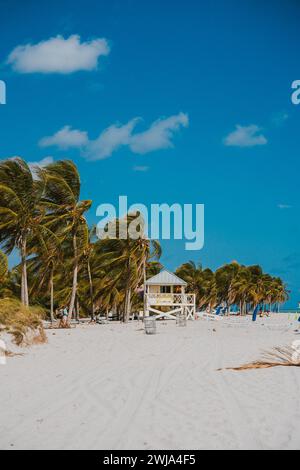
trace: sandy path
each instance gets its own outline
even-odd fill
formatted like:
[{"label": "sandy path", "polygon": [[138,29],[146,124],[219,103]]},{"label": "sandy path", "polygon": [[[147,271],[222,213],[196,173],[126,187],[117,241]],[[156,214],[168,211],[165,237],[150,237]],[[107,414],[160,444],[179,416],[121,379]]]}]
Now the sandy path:
[{"label": "sandy path", "polygon": [[290,344],[295,337],[294,332],[269,331],[262,327],[230,328],[220,325],[199,321],[188,324],[188,328],[177,328],[173,322],[158,323],[158,335],[146,337],[140,324],[121,325],[117,324],[78,327],[71,331],[48,332],[49,344],[28,349],[23,357],[9,358],[7,366],[0,366],[1,387],[0,396],[0,448],[31,449],[167,449],[202,448],[217,449],[245,449],[300,448],[300,368],[284,368],[239,372],[225,371],[217,372],[216,368],[239,364],[258,358],[260,350],[283,344]]}]

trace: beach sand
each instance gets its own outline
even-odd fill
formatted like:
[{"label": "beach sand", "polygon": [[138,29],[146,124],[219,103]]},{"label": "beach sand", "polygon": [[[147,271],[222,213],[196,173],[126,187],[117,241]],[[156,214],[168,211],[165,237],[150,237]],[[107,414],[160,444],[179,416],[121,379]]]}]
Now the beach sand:
[{"label": "beach sand", "polygon": [[221,322],[198,321],[188,322],[187,328],[177,327],[173,321],[157,323],[157,335],[145,335],[142,323],[95,325],[82,325],[71,330],[47,330],[48,344],[24,348],[24,355],[8,358],[6,366],[0,366],[1,387],[0,394],[0,449],[265,449],[300,449],[300,368],[286,367],[246,371],[217,371],[218,368],[236,366],[259,358],[261,351],[280,345],[289,345],[300,336],[292,331],[274,331],[259,323],[232,327],[226,326]]}]

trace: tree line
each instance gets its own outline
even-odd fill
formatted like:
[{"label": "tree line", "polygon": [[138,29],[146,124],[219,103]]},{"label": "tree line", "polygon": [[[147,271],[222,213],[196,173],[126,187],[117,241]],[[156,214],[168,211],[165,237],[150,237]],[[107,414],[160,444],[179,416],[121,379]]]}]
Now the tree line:
[{"label": "tree line", "polygon": [[182,265],[177,269],[176,274],[188,283],[188,291],[196,293],[196,300],[198,309],[208,308],[209,310],[221,304],[228,315],[232,307],[237,306],[241,314],[247,314],[249,310],[254,308],[259,305],[263,308],[268,308],[270,311],[279,309],[279,305],[287,301],[288,297],[288,290],[282,279],[263,272],[262,268],[258,265],[244,266],[235,261],[224,265],[219,268],[214,272],[208,268],[203,269],[201,264],[197,265],[191,261]]},{"label": "tree line", "polygon": [[[93,320],[98,312],[107,313],[113,311],[118,319],[127,322],[131,312],[142,308],[143,302],[141,289],[146,279],[162,270],[161,247],[158,241],[147,239],[141,235],[138,239],[118,239],[118,232],[137,218],[137,214],[127,214],[127,218],[115,220],[117,235],[115,239],[97,239],[95,227],[88,227],[86,212],[91,208],[92,200],[80,200],[81,185],[79,172],[74,162],[67,160],[54,162],[43,168],[38,166],[31,168],[21,157],[0,161],[0,276],[0,297],[20,297],[23,305],[40,305],[46,307],[52,322],[56,307],[64,305],[68,307],[68,322],[81,311],[85,315],[90,315]],[[242,313],[246,313],[248,306],[267,302],[270,306],[286,301],[288,293],[282,279],[265,274],[259,266],[246,267],[234,262],[221,267],[214,272],[190,261],[177,268],[176,274],[188,282],[188,289],[196,294],[198,308],[212,308],[223,302],[229,308],[234,304],[239,304]],[[7,256],[15,250],[19,252],[20,264],[8,271]]]}]

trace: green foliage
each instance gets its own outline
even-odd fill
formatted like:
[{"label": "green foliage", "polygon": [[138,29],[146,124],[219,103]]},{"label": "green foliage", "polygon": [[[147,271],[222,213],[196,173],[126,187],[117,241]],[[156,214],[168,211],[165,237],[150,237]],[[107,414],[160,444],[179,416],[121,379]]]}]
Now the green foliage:
[{"label": "green foliage", "polygon": [[[113,221],[107,227],[114,226],[116,230],[116,239],[95,239],[95,227],[89,230],[85,215],[93,203],[89,200],[80,200],[81,183],[78,169],[72,161],[66,160],[53,163],[42,169],[37,167],[33,170],[19,157],[0,162],[0,244],[7,254],[15,248],[19,249],[22,263],[9,273],[5,253],[0,251],[0,299],[8,296],[14,298],[21,292],[22,303],[28,306],[28,298],[50,311],[50,318],[54,319],[54,308],[69,304],[69,317],[78,304],[84,315],[88,314],[93,318],[96,311],[106,312],[113,310],[126,322],[132,307],[136,310],[142,308],[142,299],[139,291],[145,280],[159,272],[163,268],[160,262],[161,248],[159,242],[146,239],[143,234],[144,220],[139,212],[128,214],[126,218]],[[281,278],[275,278],[263,272],[260,266],[256,265],[246,267],[234,261],[219,268],[214,272],[190,261],[181,265],[176,271],[177,275],[188,282],[188,292],[196,292],[197,308],[210,307],[223,303],[230,309],[231,304],[239,304],[241,311],[245,313],[248,305],[283,303],[289,294]],[[118,238],[118,234],[132,224],[141,231],[139,239]],[[19,318],[28,316],[30,321],[35,321],[31,310],[21,309],[18,303]]]},{"label": "green foliage", "polygon": [[44,316],[44,312],[42,308],[38,307],[32,307],[28,308],[21,304],[21,302],[15,299],[7,298],[3,299],[0,299],[0,331],[6,331],[14,336],[14,340],[17,345],[28,344],[31,342],[41,342],[45,337],[42,325],[42,320]]},{"label": "green foliage", "polygon": [[[160,269],[160,265],[158,261],[161,254],[161,248],[159,242],[146,239],[143,235],[143,221],[138,212],[133,214],[127,214],[127,218],[114,220],[111,224],[116,227],[116,239],[108,238],[99,240],[95,243],[93,255],[91,261],[95,290],[95,300],[97,305],[102,311],[113,309],[121,311],[123,320],[128,321],[130,311],[132,306],[133,301],[135,305],[139,304],[136,294],[136,290],[145,281],[147,274]],[[136,222],[141,224],[139,239],[133,239],[129,237],[124,239],[118,238],[118,234],[122,231],[126,231],[131,224]]]},{"label": "green foliage", "polygon": [[266,303],[270,305],[277,303],[284,303],[288,298],[288,292],[286,287],[280,278],[273,277],[268,274],[263,273],[262,269],[259,265],[245,266],[241,265],[235,261],[217,269],[214,273],[208,269],[203,270],[201,265],[196,266],[193,262],[186,263],[182,265],[177,269],[176,274],[188,282],[190,291],[196,293],[197,303],[198,307],[206,306],[213,307],[225,302],[228,312],[232,304],[239,304],[241,313],[246,313],[247,305],[255,306]]},{"label": "green foliage", "polygon": [[40,224],[43,214],[40,210],[39,203],[43,190],[43,185],[42,181],[34,179],[30,169],[25,161],[19,158],[14,158],[0,162],[0,213],[1,217],[0,230],[0,242],[3,246],[5,251],[9,253],[16,247],[20,249],[24,238],[40,231]]},{"label": "green foliage", "polygon": [[0,249],[0,282],[3,283],[3,282],[6,278],[8,273],[8,262],[7,257]]}]

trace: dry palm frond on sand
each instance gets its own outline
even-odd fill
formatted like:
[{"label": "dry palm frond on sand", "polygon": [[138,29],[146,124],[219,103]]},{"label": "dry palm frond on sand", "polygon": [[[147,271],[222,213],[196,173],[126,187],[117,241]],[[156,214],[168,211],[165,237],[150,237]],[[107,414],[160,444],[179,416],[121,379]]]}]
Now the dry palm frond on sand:
[{"label": "dry palm frond on sand", "polygon": [[6,357],[22,356],[25,354],[22,353],[16,353],[8,350],[7,349],[4,353]]},{"label": "dry palm frond on sand", "polygon": [[267,351],[263,353],[262,359],[236,367],[230,367],[223,369],[217,369],[220,370],[233,370],[237,371],[253,369],[269,368],[273,367],[282,366],[287,366],[300,367],[300,354],[297,354],[294,347],[274,347],[271,351]]}]

